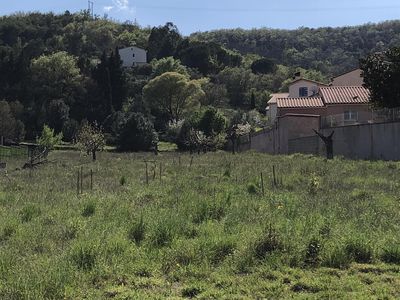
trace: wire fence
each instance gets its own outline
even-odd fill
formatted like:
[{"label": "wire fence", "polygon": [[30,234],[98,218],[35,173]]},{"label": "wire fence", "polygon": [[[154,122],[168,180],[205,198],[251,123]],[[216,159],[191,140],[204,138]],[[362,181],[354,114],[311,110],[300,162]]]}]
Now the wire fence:
[{"label": "wire fence", "polygon": [[389,109],[374,109],[370,111],[348,111],[341,114],[331,115],[321,118],[321,127],[324,128],[338,127],[343,126],[363,124],[371,124],[378,123],[395,122],[400,121],[400,108],[393,108]]},{"label": "wire fence", "polygon": [[29,154],[28,147],[22,146],[0,146],[0,161],[7,159],[14,158],[25,158],[29,157]]}]

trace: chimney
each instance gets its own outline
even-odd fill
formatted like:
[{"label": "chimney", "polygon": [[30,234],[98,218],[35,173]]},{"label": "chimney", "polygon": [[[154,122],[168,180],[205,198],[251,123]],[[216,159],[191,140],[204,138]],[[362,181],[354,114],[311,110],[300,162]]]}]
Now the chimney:
[{"label": "chimney", "polygon": [[295,74],[294,72],[293,79],[293,80],[297,80],[301,78],[301,72],[296,72]]}]

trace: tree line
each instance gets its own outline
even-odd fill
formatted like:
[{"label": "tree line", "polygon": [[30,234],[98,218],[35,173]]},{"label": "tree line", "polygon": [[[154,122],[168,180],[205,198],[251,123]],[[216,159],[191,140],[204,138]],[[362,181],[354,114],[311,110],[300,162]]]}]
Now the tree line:
[{"label": "tree line", "polygon": [[[183,37],[173,23],[151,28],[129,23],[118,23],[104,18],[92,17],[85,11],[73,14],[67,11],[63,14],[41,13],[16,14],[0,18],[0,135],[15,141],[24,139],[33,140],[41,133],[45,124],[62,135],[65,142],[76,141],[82,128],[88,128],[86,124],[95,124],[104,132],[106,143],[117,145],[120,150],[147,150],[156,147],[159,139],[176,143],[180,148],[189,150],[214,149],[223,146],[226,140],[264,126],[266,121],[264,113],[267,100],[271,92],[285,91],[293,73],[301,71],[304,77],[328,83],[332,70],[320,68],[310,56],[310,64],[282,59],[288,45],[279,50],[272,50],[276,42],[271,36],[267,52],[260,51],[257,47],[249,50],[216,38],[218,32],[199,34],[188,37]],[[124,69],[117,49],[133,45],[146,49],[148,54],[148,64]],[[368,25],[374,33],[374,38],[390,44],[387,40],[387,32],[393,32],[399,24],[393,22],[379,25]],[[286,35],[294,43],[295,33],[283,31],[281,36],[275,31],[277,41]],[[343,51],[347,51],[347,34],[343,33],[341,43]],[[328,47],[331,35],[319,32],[319,39],[325,39]],[[366,52],[376,49],[369,44],[357,45]],[[339,69],[347,67],[349,59],[337,64]],[[265,38],[257,37],[258,43],[265,43]],[[242,43],[251,45],[255,42],[250,40]],[[397,34],[392,35],[392,42],[397,40]],[[387,30],[374,30],[380,26]],[[334,29],[338,33],[345,29]]]}]

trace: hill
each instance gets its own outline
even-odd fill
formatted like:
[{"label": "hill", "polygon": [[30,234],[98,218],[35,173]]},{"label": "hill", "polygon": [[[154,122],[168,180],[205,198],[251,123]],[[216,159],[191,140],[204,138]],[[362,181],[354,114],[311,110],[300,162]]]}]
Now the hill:
[{"label": "hill", "polygon": [[247,30],[240,29],[220,30],[192,34],[191,38],[203,41],[213,41],[221,44],[231,49],[235,49],[243,54],[256,54],[275,59],[277,63],[289,66],[298,66],[308,69],[315,69],[330,75],[335,75],[358,66],[358,60],[371,52],[378,51],[400,44],[400,21],[388,21],[377,24],[367,24],[353,27],[321,28],[300,28],[296,30],[257,29]]}]

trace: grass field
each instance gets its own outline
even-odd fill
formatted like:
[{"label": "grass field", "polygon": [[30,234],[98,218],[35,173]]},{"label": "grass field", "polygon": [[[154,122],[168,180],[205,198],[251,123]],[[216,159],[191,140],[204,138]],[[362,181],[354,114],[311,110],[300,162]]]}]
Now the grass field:
[{"label": "grass field", "polygon": [[[175,299],[196,297],[200,299],[321,299],[400,299],[400,163],[336,160],[331,161],[302,155],[278,156],[250,153],[235,155],[221,152],[195,156],[164,153],[160,155],[101,153],[95,163],[73,151],[57,151],[50,154],[49,163],[34,170],[16,170],[24,161],[9,161],[7,177],[0,173],[0,299]],[[94,171],[94,186],[91,192],[89,176],[83,182],[83,194],[77,196],[77,174],[82,166],[85,174]],[[146,184],[145,159],[156,161],[148,163],[148,184]],[[264,190],[259,178],[263,173]],[[273,177],[273,165],[276,171],[275,184]]]}]

